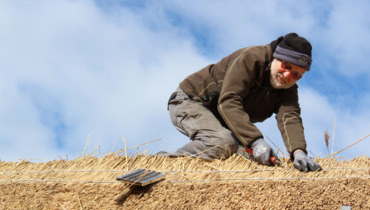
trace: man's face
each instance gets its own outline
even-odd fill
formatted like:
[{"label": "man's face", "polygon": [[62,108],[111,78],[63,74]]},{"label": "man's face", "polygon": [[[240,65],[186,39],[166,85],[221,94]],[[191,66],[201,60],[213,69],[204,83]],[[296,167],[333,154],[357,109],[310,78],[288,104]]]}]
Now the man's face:
[{"label": "man's face", "polygon": [[285,89],[289,88],[295,84],[302,76],[306,71],[306,70],[300,67],[285,61],[281,61],[276,59],[274,59],[271,64],[271,73],[270,82],[273,87],[277,89]]}]

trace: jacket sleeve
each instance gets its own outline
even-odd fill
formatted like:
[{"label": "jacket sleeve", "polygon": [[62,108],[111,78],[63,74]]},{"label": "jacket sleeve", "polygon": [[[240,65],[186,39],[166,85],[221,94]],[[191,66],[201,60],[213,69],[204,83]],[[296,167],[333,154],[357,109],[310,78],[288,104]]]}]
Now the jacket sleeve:
[{"label": "jacket sleeve", "polygon": [[218,110],[228,127],[242,144],[249,147],[253,140],[263,137],[263,136],[259,129],[251,122],[248,114],[243,107],[244,102],[243,100],[248,94],[250,90],[256,83],[257,72],[263,70],[263,63],[257,59],[255,55],[244,52],[231,63],[225,75],[218,103]]},{"label": "jacket sleeve", "polygon": [[293,152],[297,149],[302,149],[307,155],[306,147],[306,143],[304,135],[304,130],[300,114],[301,110],[298,101],[298,89],[297,91],[298,86],[294,85],[287,94],[283,97],[277,110],[276,118],[278,126],[280,131],[286,147],[288,151],[291,155],[291,159],[293,160]]}]

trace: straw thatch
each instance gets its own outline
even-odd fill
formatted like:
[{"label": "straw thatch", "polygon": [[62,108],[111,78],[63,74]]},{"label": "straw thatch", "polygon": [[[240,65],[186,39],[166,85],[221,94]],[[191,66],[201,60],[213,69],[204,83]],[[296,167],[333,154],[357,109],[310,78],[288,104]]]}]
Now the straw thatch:
[{"label": "straw thatch", "polygon": [[[42,163],[20,162],[0,162],[0,209],[17,209],[21,208],[44,209],[117,209],[125,208],[134,209],[142,208],[153,209],[165,208],[170,209],[221,209],[271,209],[338,209],[342,206],[352,206],[352,209],[370,209],[370,160],[368,156],[358,157],[349,161],[339,161],[334,158],[323,158],[315,160],[325,169],[319,172],[302,173],[296,170],[291,162],[283,158],[281,167],[273,167],[263,166],[236,154],[225,160],[216,160],[212,162],[207,162],[199,159],[183,158],[174,159],[149,155],[137,155],[133,157],[129,157],[113,154],[99,158],[88,156],[68,161],[62,160]],[[139,168],[164,172],[166,176],[165,180],[155,184],[138,188],[126,199],[120,203],[113,202],[113,197],[121,192],[127,185],[117,182],[115,178]]]}]

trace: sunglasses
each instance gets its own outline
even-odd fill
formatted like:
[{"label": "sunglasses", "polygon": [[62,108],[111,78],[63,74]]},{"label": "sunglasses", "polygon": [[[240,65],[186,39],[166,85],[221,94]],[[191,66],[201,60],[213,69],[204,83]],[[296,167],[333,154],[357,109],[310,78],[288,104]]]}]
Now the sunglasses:
[{"label": "sunglasses", "polygon": [[281,61],[281,68],[288,70],[290,72],[291,76],[294,80],[298,80],[302,78],[302,74],[299,72],[295,70],[293,70],[292,64],[290,62],[286,61]]}]

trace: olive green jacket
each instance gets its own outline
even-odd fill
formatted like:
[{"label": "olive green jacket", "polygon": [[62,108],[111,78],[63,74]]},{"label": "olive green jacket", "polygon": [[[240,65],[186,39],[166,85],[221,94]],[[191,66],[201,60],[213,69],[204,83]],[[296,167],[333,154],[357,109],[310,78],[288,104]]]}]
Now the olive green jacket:
[{"label": "olive green jacket", "polygon": [[255,140],[264,136],[254,124],[256,122],[261,122],[270,117],[275,113],[279,129],[282,135],[286,148],[291,154],[297,149],[303,149],[306,153],[306,144],[298,100],[298,87],[296,84],[288,89],[274,89],[270,83],[270,63],[273,59],[270,45],[264,46],[257,46],[239,49],[215,64],[212,64],[189,76],[180,83],[180,87],[187,93],[192,100],[200,101],[214,113],[225,126],[229,128],[241,143],[247,147]]}]

